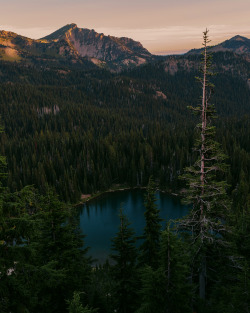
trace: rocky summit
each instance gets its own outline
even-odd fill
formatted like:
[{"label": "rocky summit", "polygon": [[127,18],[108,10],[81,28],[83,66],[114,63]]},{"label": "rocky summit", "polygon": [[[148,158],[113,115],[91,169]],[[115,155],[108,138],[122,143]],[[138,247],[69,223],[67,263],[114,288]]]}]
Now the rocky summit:
[{"label": "rocky summit", "polygon": [[134,67],[146,63],[154,58],[149,51],[142,46],[141,43],[125,37],[120,38],[112,36],[107,36],[85,28],[78,28],[76,24],[68,24],[51,34],[43,38],[36,40],[21,36],[11,32],[0,31],[0,59],[12,61],[20,61],[24,59],[40,61],[44,60],[63,62],[70,62],[74,64],[91,64],[95,66],[102,67],[117,71],[128,68]]}]

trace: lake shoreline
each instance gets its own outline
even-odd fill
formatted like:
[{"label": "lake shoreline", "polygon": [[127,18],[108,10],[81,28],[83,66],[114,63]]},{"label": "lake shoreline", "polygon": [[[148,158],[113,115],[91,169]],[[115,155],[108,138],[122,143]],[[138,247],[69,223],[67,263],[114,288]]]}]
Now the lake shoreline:
[{"label": "lake shoreline", "polygon": [[[84,194],[81,196],[82,198],[80,202],[74,205],[74,207],[77,207],[85,204],[106,194],[123,191],[134,190],[138,189],[141,190],[145,189],[148,187],[146,186],[141,186],[131,187],[119,185],[119,186],[114,187],[109,189],[105,191],[98,192],[92,195],[86,194]],[[172,196],[179,197],[179,194],[175,193],[172,192],[171,189],[166,189],[164,190],[160,189],[156,189],[156,191],[159,191],[163,193],[168,194]]]}]

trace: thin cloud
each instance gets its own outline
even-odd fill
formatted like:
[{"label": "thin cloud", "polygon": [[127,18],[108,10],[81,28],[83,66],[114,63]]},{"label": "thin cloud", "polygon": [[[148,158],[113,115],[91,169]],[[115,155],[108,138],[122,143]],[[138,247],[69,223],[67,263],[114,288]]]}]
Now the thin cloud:
[{"label": "thin cloud", "polygon": [[[165,36],[169,37],[188,38],[192,39],[193,38],[201,38],[202,33],[206,28],[206,26],[204,27],[174,26],[170,26],[172,27],[158,28],[131,29],[117,28],[113,28],[99,27],[94,29],[98,32],[102,32],[102,33],[119,37],[125,36],[129,36],[136,40],[145,40],[156,41],[160,37]],[[219,36],[228,36],[240,33],[244,33],[245,34],[250,35],[250,31],[249,27],[238,27],[236,30],[234,26],[226,25],[208,25],[207,27],[210,31],[211,38],[215,38]]]},{"label": "thin cloud", "polygon": [[209,25],[207,26],[194,27],[186,26],[174,26],[162,28],[129,29],[117,28],[96,28],[96,32],[102,32],[105,34],[110,34],[119,37],[128,37],[141,42],[149,50],[154,53],[164,54],[169,51],[179,51],[183,54],[184,49],[197,48],[201,47],[202,38],[202,34],[205,29],[208,28],[211,41],[211,44],[215,45],[238,34],[250,38],[250,32],[249,27],[245,26],[236,28],[230,25]]}]

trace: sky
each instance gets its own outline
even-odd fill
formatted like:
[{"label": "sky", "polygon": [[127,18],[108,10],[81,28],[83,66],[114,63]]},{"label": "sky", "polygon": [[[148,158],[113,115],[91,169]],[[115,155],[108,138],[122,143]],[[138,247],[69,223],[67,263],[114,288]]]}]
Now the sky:
[{"label": "sky", "polygon": [[49,34],[67,24],[74,23],[81,28],[93,29],[106,35],[121,37],[129,37],[142,43],[151,53],[160,54],[182,53],[190,49],[201,47],[203,31],[208,27],[212,46],[236,35],[240,35],[250,38],[250,0],[125,0],[7,0],[0,0],[0,30],[12,31],[24,36],[37,39]]}]

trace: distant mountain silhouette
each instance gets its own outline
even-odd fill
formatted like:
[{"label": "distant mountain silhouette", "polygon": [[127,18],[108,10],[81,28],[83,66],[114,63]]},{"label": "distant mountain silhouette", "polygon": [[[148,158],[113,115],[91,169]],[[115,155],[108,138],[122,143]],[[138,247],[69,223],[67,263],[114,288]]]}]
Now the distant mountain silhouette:
[{"label": "distant mountain silhouette", "polygon": [[[228,51],[233,52],[239,54],[250,54],[250,39],[247,38],[239,35],[236,35],[230,39],[223,42],[217,45],[213,46],[211,46],[209,50],[213,52]],[[186,53],[189,54],[200,53],[202,49],[193,49]]]}]

